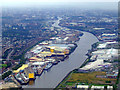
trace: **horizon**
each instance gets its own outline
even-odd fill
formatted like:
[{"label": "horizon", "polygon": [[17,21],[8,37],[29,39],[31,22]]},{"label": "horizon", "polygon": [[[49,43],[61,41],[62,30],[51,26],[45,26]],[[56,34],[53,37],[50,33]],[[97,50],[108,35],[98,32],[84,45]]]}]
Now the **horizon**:
[{"label": "horizon", "polygon": [[54,5],[52,6],[57,5],[62,5],[60,4],[65,5],[71,4],[70,5],[74,3],[80,3],[78,4],[85,3],[117,3],[120,1],[118,0],[83,0],[85,1],[79,0],[3,0],[1,1],[0,2],[1,6],[4,7],[14,7],[18,6],[16,7],[21,6],[27,6],[42,5]]},{"label": "horizon", "polygon": [[37,7],[38,8],[74,8],[89,9],[98,9],[113,10],[118,10],[118,3],[116,2],[68,2],[70,3],[64,2],[53,2],[55,3],[51,2],[40,2],[42,3],[32,2],[33,3],[30,2],[28,3],[22,3],[20,4],[19,2],[19,5],[15,4],[11,4],[7,5],[8,4],[4,5],[6,4],[1,5],[3,9],[4,8],[32,8],[30,7],[35,8]]}]

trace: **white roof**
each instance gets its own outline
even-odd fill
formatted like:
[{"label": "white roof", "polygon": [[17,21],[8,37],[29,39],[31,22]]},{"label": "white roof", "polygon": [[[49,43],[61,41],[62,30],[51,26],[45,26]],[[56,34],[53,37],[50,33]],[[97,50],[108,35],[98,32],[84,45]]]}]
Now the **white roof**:
[{"label": "white roof", "polygon": [[55,61],[55,59],[50,59],[52,58],[46,60],[50,61]]},{"label": "white roof", "polygon": [[118,50],[116,49],[110,48],[112,49],[108,49],[106,54],[117,55],[118,55]]},{"label": "white roof", "polygon": [[66,40],[70,37],[65,37],[64,40]]},{"label": "white roof", "polygon": [[42,47],[38,46],[40,47],[35,48],[38,49],[42,49]]},{"label": "white roof", "polygon": [[108,89],[113,88],[113,86],[107,86]]},{"label": "white roof", "polygon": [[104,63],[100,65],[99,66],[111,65],[111,63]]},{"label": "white roof", "polygon": [[112,49],[107,49],[99,50],[92,52],[92,55],[105,55],[106,54],[107,55],[112,55],[112,56],[116,55],[114,56],[118,55],[118,49],[116,49],[110,48]]},{"label": "white roof", "polygon": [[99,89],[104,88],[104,86],[94,86],[94,85],[90,88],[94,88]]},{"label": "white roof", "polygon": [[97,55],[101,54],[105,54],[105,50],[98,50],[91,53],[94,55],[99,54]]},{"label": "white roof", "polygon": [[112,42],[107,42],[105,43],[110,44],[119,43],[115,41],[114,41]]},{"label": "white roof", "polygon": [[117,35],[115,34],[101,34],[104,35]]},{"label": "white roof", "polygon": [[106,28],[92,28],[98,30],[104,29]]},{"label": "white roof", "polygon": [[97,59],[101,59],[106,60],[111,58],[113,56],[110,55],[105,54],[101,55],[98,55]]},{"label": "white roof", "polygon": [[112,42],[108,42],[100,44],[99,44],[97,48],[105,48],[107,44],[114,44],[119,42],[114,41]]},{"label": "white roof", "polygon": [[105,43],[101,44],[99,44],[97,48],[105,48],[107,44]]},{"label": "white roof", "polygon": [[44,65],[46,63],[44,62],[36,62],[32,63],[32,65]]},{"label": "white roof", "polygon": [[103,59],[97,59],[97,60],[88,64],[81,68],[81,69],[85,70],[98,68],[99,66],[99,65],[103,64]]},{"label": "white roof", "polygon": [[90,86],[86,85],[77,85],[77,88],[88,88]]}]

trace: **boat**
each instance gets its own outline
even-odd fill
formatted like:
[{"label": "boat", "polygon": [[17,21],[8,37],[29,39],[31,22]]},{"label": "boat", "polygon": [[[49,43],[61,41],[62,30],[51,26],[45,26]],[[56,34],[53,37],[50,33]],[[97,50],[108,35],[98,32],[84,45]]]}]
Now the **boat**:
[{"label": "boat", "polygon": [[51,63],[54,65],[58,64],[58,62],[60,61],[55,61]]},{"label": "boat", "polygon": [[39,69],[37,75],[41,75],[43,71],[43,69]]},{"label": "boat", "polygon": [[69,58],[69,55],[65,55],[63,59],[60,60],[63,61]]},{"label": "boat", "polygon": [[48,62],[45,68],[43,69],[46,70],[47,70],[51,68],[52,67],[52,63]]},{"label": "boat", "polygon": [[37,69],[37,74],[38,76],[42,74],[43,68],[40,66],[38,66]]},{"label": "boat", "polygon": [[66,59],[70,58],[69,57],[69,55],[67,55],[63,58]]}]

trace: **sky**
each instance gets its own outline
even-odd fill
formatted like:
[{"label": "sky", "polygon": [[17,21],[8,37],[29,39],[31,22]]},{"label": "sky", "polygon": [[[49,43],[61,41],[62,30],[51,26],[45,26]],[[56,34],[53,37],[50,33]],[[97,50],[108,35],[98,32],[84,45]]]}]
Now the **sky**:
[{"label": "sky", "polygon": [[50,3],[55,4],[60,2],[64,3],[77,2],[116,2],[120,1],[120,0],[0,0],[0,4],[3,6],[12,6],[17,5],[15,6],[25,4],[39,3],[44,3],[42,4]]},{"label": "sky", "polygon": [[0,0],[2,3],[7,3],[5,2],[9,3],[8,2],[10,3],[17,2],[118,2],[120,0]]}]

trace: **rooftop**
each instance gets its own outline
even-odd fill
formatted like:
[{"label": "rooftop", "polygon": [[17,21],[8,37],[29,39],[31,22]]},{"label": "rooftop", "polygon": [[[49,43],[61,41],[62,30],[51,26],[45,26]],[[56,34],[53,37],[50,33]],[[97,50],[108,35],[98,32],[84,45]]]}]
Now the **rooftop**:
[{"label": "rooftop", "polygon": [[104,86],[94,86],[94,85],[90,88],[102,89],[104,89]]},{"label": "rooftop", "polygon": [[23,70],[28,67],[28,64],[23,64],[21,67],[16,70],[13,71],[13,73],[17,73],[21,70]]},{"label": "rooftop", "polygon": [[89,88],[89,86],[87,85],[77,85],[77,88]]}]

